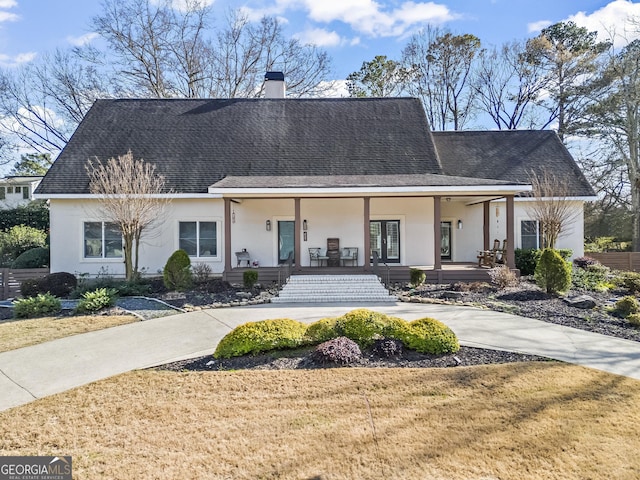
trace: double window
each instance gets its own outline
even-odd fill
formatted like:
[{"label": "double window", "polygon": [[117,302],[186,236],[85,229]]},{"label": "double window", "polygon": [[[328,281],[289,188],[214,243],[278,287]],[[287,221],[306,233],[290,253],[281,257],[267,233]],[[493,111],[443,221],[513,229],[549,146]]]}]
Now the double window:
[{"label": "double window", "polygon": [[84,222],[84,258],[122,258],[123,254],[123,246],[122,235],[117,225],[113,223],[105,222]]},{"label": "double window", "polygon": [[217,222],[191,221],[189,222],[179,222],[179,248],[185,250],[190,257],[217,257]]}]

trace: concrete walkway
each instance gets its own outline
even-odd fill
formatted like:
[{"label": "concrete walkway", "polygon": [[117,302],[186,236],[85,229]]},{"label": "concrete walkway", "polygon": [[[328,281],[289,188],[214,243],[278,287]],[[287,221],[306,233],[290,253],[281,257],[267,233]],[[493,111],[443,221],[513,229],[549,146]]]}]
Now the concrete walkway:
[{"label": "concrete walkway", "polygon": [[308,323],[324,317],[338,316],[356,308],[367,308],[411,320],[427,316],[438,319],[448,325],[458,336],[462,345],[504,350],[538,355],[640,379],[640,343],[596,334],[512,315],[467,307],[406,303],[360,304],[271,304],[210,310],[174,315],[69,337],[0,354],[0,411],[98,380],[132,370],[144,368],[168,362],[212,353],[219,340],[236,326],[249,321],[278,318],[291,318]]}]

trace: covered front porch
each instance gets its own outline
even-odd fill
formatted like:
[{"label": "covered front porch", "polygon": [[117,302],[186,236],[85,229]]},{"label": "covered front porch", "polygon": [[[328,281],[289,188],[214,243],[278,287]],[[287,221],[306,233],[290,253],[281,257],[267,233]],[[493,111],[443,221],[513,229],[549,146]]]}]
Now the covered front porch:
[{"label": "covered front porch", "polygon": [[[224,232],[222,250],[224,254],[224,279],[239,283],[246,268],[258,269],[261,281],[280,281],[287,274],[334,274],[373,273],[373,253],[379,258],[376,274],[392,282],[406,282],[409,277],[409,268],[418,266],[426,271],[428,281],[484,280],[488,278],[486,269],[477,268],[478,251],[489,250],[497,237],[507,245],[503,263],[515,269],[514,248],[514,196],[528,187],[523,185],[419,186],[335,186],[336,178],[332,178],[333,188],[317,187],[318,178],[296,177],[289,181],[296,187],[270,185],[283,180],[258,178],[259,188],[238,187],[230,177],[211,187],[210,192],[220,195],[224,202]],[[358,253],[351,262],[340,261],[339,250],[347,248]],[[502,198],[502,213],[491,206],[491,202]],[[491,214],[493,210],[502,227],[496,230]],[[319,261],[313,254],[319,249],[323,258]],[[285,273],[288,257],[291,256],[289,271]],[[367,179],[358,178],[359,184],[366,183]],[[402,184],[410,180],[402,178]]]}]

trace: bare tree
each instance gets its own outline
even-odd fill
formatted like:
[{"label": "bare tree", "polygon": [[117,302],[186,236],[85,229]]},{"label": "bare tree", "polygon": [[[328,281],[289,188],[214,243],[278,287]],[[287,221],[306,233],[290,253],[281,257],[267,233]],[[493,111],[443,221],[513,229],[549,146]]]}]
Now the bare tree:
[{"label": "bare tree", "polygon": [[449,127],[458,130],[471,120],[475,99],[475,91],[472,87],[471,77],[474,63],[480,50],[480,40],[472,34],[457,35],[438,29],[427,29],[413,36],[403,51],[403,61],[407,67],[416,72],[414,79],[409,85],[410,93],[421,98],[431,125],[436,129],[445,130]]},{"label": "bare tree", "polygon": [[528,205],[527,209],[531,218],[538,221],[542,230],[543,242],[544,246],[553,249],[560,235],[568,231],[569,227],[575,222],[580,214],[580,210],[576,208],[569,198],[569,192],[566,180],[558,176],[550,170],[544,169],[537,172],[531,171],[529,175],[529,181],[532,186],[532,200]]},{"label": "bare tree", "polygon": [[527,57],[526,45],[522,42],[511,42],[503,45],[500,49],[482,50],[474,78],[474,86],[478,100],[478,108],[488,114],[499,129],[535,128],[538,124],[536,109],[545,92],[548,82],[544,69],[539,64],[528,62]]},{"label": "bare tree", "polygon": [[218,34],[213,52],[213,71],[214,79],[211,96],[229,98],[242,97],[246,98],[259,97],[263,94],[264,72],[276,70],[283,72],[287,81],[287,92],[290,97],[319,96],[331,87],[326,83],[331,69],[331,61],[327,53],[311,45],[304,45],[295,39],[287,39],[278,20],[272,17],[263,17],[259,23],[251,23],[246,15],[240,11],[233,11],[227,16],[226,25]]},{"label": "bare tree", "polygon": [[139,248],[141,239],[144,233],[148,233],[160,224],[163,217],[163,212],[170,202],[165,187],[165,178],[155,172],[155,166],[142,160],[135,160],[131,151],[126,154],[110,159],[104,164],[98,159],[88,161],[86,168],[90,179],[89,190],[100,202],[101,211],[106,220],[117,225],[122,233],[124,254],[125,272],[127,280],[133,280],[139,273],[138,268]]}]

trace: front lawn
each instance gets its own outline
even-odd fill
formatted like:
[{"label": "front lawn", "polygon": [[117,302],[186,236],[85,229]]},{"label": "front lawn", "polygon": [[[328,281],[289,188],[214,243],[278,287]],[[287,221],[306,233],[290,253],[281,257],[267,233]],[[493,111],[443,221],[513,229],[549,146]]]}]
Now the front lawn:
[{"label": "front lawn", "polygon": [[129,315],[81,315],[83,316],[60,317],[48,317],[20,320],[5,320],[0,322],[0,352],[12,350],[69,336],[139,321],[136,317]]},{"label": "front lawn", "polygon": [[443,369],[371,369],[349,368],[321,370],[198,372],[137,371],[118,376],[0,413],[0,455],[73,455],[74,479],[210,478],[215,479],[475,479],[636,479],[640,473],[640,382],[577,366],[555,363],[518,363],[514,364]]}]

